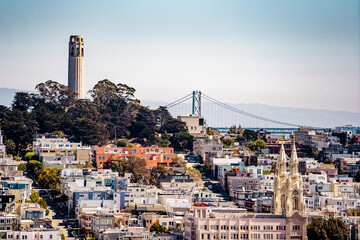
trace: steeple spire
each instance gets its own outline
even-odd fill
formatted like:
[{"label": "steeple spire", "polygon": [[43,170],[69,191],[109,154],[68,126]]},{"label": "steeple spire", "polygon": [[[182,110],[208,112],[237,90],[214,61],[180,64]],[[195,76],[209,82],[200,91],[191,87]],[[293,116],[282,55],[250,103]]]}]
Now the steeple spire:
[{"label": "steeple spire", "polygon": [[284,147],[283,142],[284,142],[283,140],[283,136],[282,138],[280,150],[279,157],[278,156],[279,170],[280,174],[285,174],[287,171],[286,160],[286,156]]},{"label": "steeple spire", "polygon": [[295,139],[295,135],[293,133],[293,140],[291,156],[290,161],[290,173],[293,174],[297,174],[298,172],[298,161],[296,147]]}]

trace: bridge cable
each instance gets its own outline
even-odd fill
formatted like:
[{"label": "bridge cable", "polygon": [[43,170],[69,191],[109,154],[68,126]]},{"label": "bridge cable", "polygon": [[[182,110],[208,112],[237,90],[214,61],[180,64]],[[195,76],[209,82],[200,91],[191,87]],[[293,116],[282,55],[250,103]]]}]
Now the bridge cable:
[{"label": "bridge cable", "polygon": [[173,102],[166,105],[164,106],[167,108],[171,108],[185,101],[190,99],[192,97],[192,93],[189,94]]},{"label": "bridge cable", "polygon": [[296,127],[301,127],[301,125],[284,122],[271,119],[263,117],[253,114],[249,113],[221,102],[213,98],[208,96],[203,93],[202,96],[204,98],[211,102],[234,112],[239,113],[246,116],[261,120],[274,123],[291,126]]}]

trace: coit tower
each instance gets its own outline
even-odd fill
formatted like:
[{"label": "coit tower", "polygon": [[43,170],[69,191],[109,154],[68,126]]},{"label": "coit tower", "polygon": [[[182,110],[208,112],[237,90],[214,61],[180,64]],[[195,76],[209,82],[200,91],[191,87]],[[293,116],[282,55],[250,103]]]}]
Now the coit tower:
[{"label": "coit tower", "polygon": [[78,95],[74,98],[80,99],[84,99],[84,92],[83,88],[84,82],[84,44],[83,37],[79,35],[71,35],[70,37],[69,44],[69,48],[68,71],[68,86],[74,90],[74,92]]}]

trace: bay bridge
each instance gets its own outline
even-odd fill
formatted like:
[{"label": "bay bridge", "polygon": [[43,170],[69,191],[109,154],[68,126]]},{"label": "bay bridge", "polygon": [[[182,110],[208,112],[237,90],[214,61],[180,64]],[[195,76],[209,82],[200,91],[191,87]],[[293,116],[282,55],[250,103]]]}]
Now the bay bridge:
[{"label": "bay bridge", "polygon": [[[285,115],[273,117],[274,114],[270,114],[273,116],[265,116],[241,109],[237,105],[224,103],[197,90],[196,90],[177,100],[165,106],[173,117],[188,115],[201,116],[205,119],[208,127],[211,127],[216,129],[223,133],[227,132],[230,126],[237,125],[247,129],[254,130],[262,129],[272,133],[287,134],[301,127],[310,127],[319,130],[326,130],[323,128],[311,126],[311,123],[301,122],[292,122],[286,121],[287,116]],[[264,112],[264,115],[269,113]]]}]

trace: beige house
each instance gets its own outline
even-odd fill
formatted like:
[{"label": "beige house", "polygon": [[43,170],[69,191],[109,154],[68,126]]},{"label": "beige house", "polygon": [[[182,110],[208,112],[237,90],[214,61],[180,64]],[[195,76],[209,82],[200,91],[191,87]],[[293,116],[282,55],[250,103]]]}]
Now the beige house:
[{"label": "beige house", "polygon": [[79,161],[89,161],[91,158],[91,147],[83,146],[81,142],[77,143],[69,142],[68,138],[62,137],[57,137],[56,135],[48,134],[43,135],[38,135],[33,142],[33,151],[38,154],[40,161],[45,157],[51,157],[72,156]]},{"label": "beige house", "polygon": [[194,136],[205,135],[206,133],[206,123],[205,119],[201,116],[187,115],[189,116],[178,116],[177,119],[186,123],[187,128],[189,133],[190,134]]}]

